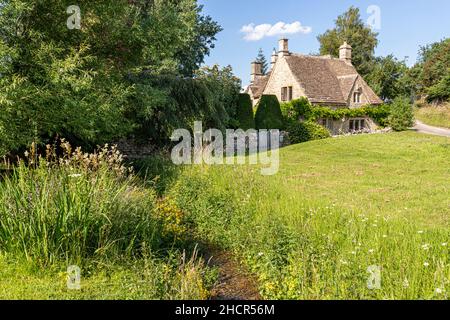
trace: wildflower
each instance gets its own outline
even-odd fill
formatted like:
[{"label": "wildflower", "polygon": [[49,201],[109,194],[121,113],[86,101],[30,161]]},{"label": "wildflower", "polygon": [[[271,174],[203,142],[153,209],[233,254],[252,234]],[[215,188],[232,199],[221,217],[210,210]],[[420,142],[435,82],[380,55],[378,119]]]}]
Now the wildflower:
[{"label": "wildflower", "polygon": [[445,291],[443,289],[439,288],[438,287],[435,291],[435,293],[439,295],[443,293]]},{"label": "wildflower", "polygon": [[429,267],[430,264],[427,262],[425,262],[424,265],[424,267]]},{"label": "wildflower", "polygon": [[372,254],[376,251],[374,249],[370,249],[369,252],[371,254]]},{"label": "wildflower", "polygon": [[423,231],[418,231],[418,234],[423,234],[425,232]]},{"label": "wildflower", "polygon": [[71,178],[78,178],[82,176],[81,174],[72,174],[68,176]]},{"label": "wildflower", "polygon": [[388,236],[387,235],[383,235],[383,238],[387,238]]},{"label": "wildflower", "polygon": [[442,243],[442,246],[447,247],[448,245],[448,243]]},{"label": "wildflower", "polygon": [[351,253],[352,255],[356,255],[358,253],[356,251],[352,251]]},{"label": "wildflower", "polygon": [[264,255],[264,253],[263,252],[259,252],[258,255],[260,257]]},{"label": "wildflower", "polygon": [[409,288],[410,285],[408,280],[406,277],[403,283],[403,287],[405,288]]},{"label": "wildflower", "polygon": [[422,249],[426,251],[427,251],[432,247],[428,244],[424,244],[426,245],[422,245]]}]

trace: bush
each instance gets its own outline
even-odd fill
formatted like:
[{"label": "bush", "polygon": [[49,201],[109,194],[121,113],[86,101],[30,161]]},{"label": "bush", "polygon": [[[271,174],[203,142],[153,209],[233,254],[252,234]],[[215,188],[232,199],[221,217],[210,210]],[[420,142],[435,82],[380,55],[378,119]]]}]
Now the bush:
[{"label": "bush", "polygon": [[406,130],[410,128],[414,125],[414,115],[412,106],[407,98],[398,98],[393,101],[390,107],[390,115],[388,119],[389,124],[393,130],[398,131],[402,131]]},{"label": "bush", "polygon": [[263,129],[283,129],[283,117],[278,99],[275,95],[263,95],[257,107],[257,110],[255,118],[255,123],[258,130]]},{"label": "bush", "polygon": [[327,129],[320,125],[315,122],[311,121],[300,122],[296,121],[297,122],[292,122],[288,125],[287,130],[289,133],[289,137],[290,143],[295,144],[306,142],[308,141],[324,139],[331,137],[330,133]]},{"label": "bush", "polygon": [[239,128],[243,130],[254,129],[255,127],[255,121],[253,112],[253,108],[250,96],[247,94],[240,94],[239,97],[239,102],[237,110],[237,120],[239,124]]},{"label": "bush", "polygon": [[450,68],[449,70],[449,74],[445,77],[437,84],[433,86],[428,89],[428,95],[427,100],[429,103],[446,101],[450,99]]},{"label": "bush", "polygon": [[303,98],[298,99],[285,103],[283,103],[281,107],[283,116],[285,123],[289,123],[292,121],[297,121],[303,118],[303,120],[314,120],[315,118],[313,107],[310,103],[307,98],[301,97]]}]

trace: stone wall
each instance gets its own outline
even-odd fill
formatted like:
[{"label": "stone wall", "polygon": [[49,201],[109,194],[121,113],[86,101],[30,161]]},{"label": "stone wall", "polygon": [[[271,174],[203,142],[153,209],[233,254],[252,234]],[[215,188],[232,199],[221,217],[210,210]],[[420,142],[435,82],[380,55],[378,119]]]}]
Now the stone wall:
[{"label": "stone wall", "polygon": [[158,152],[156,146],[149,142],[137,142],[132,139],[123,139],[119,141],[114,143],[113,143],[124,156],[129,159],[140,159],[148,157],[153,155]]}]

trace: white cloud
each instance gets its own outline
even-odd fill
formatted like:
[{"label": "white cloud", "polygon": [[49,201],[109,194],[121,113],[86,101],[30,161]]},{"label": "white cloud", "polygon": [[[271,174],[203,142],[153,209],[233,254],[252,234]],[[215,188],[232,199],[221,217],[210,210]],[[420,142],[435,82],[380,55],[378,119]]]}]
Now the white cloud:
[{"label": "white cloud", "polygon": [[240,32],[245,34],[244,39],[248,41],[257,41],[267,37],[286,35],[299,34],[297,33],[307,34],[311,32],[312,28],[307,26],[303,26],[299,21],[297,21],[290,24],[282,22],[279,22],[274,25],[268,24],[263,24],[257,25],[253,24],[246,25],[241,28]]}]

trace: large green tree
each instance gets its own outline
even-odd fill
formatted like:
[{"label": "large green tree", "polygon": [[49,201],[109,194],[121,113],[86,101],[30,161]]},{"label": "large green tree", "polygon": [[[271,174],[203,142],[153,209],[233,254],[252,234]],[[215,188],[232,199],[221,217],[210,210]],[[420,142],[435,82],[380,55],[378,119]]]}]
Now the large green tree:
[{"label": "large green tree", "polygon": [[404,61],[400,61],[392,55],[389,55],[385,57],[378,57],[374,58],[372,69],[370,73],[366,77],[367,82],[376,93],[384,100],[394,100],[397,96],[408,97],[414,94],[414,86],[409,77],[409,69]]},{"label": "large green tree", "polygon": [[[72,15],[66,11],[73,2],[56,0],[5,0],[0,2],[0,128],[0,154],[21,148],[32,142],[45,143],[56,136],[64,136],[78,144],[92,145],[109,141],[132,132],[136,125],[133,120],[124,116],[136,107],[131,104],[142,91],[138,90],[142,76],[172,75],[173,77],[191,75],[200,64],[213,45],[215,34],[221,29],[210,17],[202,15],[196,0],[121,0],[113,1],[91,0],[80,0],[76,2],[81,11],[80,29],[68,28],[67,20]],[[151,113],[157,102],[167,99],[166,90],[147,88],[146,99],[143,105],[143,112]]]},{"label": "large green tree", "polygon": [[325,55],[329,54],[338,57],[339,55],[339,48],[345,41],[353,47],[353,63],[361,75],[365,76],[370,72],[373,62],[375,49],[378,44],[377,38],[378,34],[365,24],[361,18],[360,11],[358,8],[352,6],[348,11],[338,17],[335,23],[335,27],[326,31],[324,34],[317,36],[320,43],[320,54]]}]

